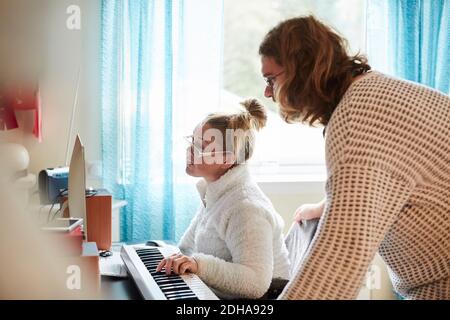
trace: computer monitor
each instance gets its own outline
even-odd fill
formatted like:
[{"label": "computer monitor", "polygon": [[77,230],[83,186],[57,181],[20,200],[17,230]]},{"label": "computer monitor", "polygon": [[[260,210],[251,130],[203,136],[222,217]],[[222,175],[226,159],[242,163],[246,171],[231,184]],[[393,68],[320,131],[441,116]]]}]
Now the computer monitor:
[{"label": "computer monitor", "polygon": [[86,175],[85,162],[84,147],[78,134],[77,135],[73,150],[69,168],[68,189],[68,201],[69,213],[71,217],[83,219],[83,228],[86,241],[88,236],[87,228],[88,224],[86,214],[86,197],[85,193],[86,187]]}]

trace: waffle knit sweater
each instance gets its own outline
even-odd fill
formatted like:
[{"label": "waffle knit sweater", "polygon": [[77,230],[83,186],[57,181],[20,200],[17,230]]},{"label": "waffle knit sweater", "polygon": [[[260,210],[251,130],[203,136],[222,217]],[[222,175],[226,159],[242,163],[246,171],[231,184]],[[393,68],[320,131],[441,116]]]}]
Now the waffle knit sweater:
[{"label": "waffle knit sweater", "polygon": [[334,112],[328,125],[326,136],[326,157],[327,175],[326,190],[327,202],[315,237],[306,257],[281,295],[281,299],[352,299],[356,297],[374,255],[378,251],[386,263],[395,290],[407,299],[450,299],[450,100],[448,96],[418,84],[389,77],[377,72],[372,72],[352,83]]},{"label": "waffle knit sweater", "polygon": [[208,184],[202,179],[197,186],[203,203],[178,245],[182,253],[193,256],[199,265],[197,274],[220,298],[258,298],[264,295],[270,285],[272,278],[289,278],[289,259],[282,232],[283,226],[283,220],[274,209],[271,203],[251,178],[246,165],[239,165],[230,170],[218,180]]}]

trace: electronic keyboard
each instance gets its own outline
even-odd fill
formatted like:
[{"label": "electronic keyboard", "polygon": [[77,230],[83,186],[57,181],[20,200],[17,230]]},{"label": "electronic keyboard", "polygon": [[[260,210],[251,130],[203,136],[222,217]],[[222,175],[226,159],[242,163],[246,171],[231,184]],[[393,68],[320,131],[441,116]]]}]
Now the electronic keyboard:
[{"label": "electronic keyboard", "polygon": [[197,275],[189,273],[181,275],[172,274],[168,276],[165,271],[155,272],[156,268],[162,259],[180,251],[177,247],[169,245],[161,247],[141,245],[123,245],[121,252],[121,256],[130,274],[144,299],[159,300],[218,300],[218,298],[213,292]]}]

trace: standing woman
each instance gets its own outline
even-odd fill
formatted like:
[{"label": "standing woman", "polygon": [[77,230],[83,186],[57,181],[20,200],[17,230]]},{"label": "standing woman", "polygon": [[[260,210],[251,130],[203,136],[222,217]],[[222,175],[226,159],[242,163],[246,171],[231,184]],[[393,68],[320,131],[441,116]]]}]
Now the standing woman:
[{"label": "standing woman", "polygon": [[312,16],[289,19],[279,24],[266,35],[259,49],[262,61],[262,72],[266,80],[265,96],[278,102],[281,114],[287,122],[304,122],[323,125],[325,129],[327,178],[326,185],[326,199],[317,205],[299,208],[299,219],[321,216],[320,224],[307,256],[280,297],[284,299],[355,299],[376,251],[380,253],[389,268],[391,279],[397,293],[408,299],[450,299],[450,100],[448,96],[425,86],[391,77],[371,70],[364,56],[348,56],[345,40]]}]

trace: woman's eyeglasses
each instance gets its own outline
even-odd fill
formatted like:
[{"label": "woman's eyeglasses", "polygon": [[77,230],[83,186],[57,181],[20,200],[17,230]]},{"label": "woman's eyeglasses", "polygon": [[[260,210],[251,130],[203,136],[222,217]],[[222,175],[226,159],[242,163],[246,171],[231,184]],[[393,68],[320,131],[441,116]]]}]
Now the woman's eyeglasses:
[{"label": "woman's eyeglasses", "polygon": [[265,82],[266,82],[266,86],[270,88],[271,89],[273,89],[276,78],[277,77],[284,73],[284,71],[282,71],[278,73],[272,76],[271,76],[264,78]]}]

